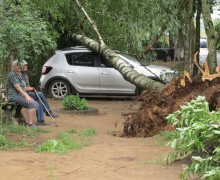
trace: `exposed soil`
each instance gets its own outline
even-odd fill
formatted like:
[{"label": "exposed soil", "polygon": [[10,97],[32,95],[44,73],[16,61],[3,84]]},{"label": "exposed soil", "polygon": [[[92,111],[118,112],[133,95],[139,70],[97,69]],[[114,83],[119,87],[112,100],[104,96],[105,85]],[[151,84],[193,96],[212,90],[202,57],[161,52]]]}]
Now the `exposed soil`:
[{"label": "exposed soil", "polygon": [[[78,115],[67,113],[60,113],[60,117],[56,119],[58,127],[52,125],[44,128],[49,129],[50,133],[43,133],[36,138],[30,139],[26,137],[30,142],[35,142],[39,144],[46,141],[47,139],[56,138],[59,132],[65,131],[69,129],[76,129],[81,130],[91,128],[96,129],[97,135],[92,138],[92,144],[81,149],[72,150],[68,153],[63,155],[57,154],[49,154],[37,153],[34,148],[14,149],[6,151],[0,151],[1,159],[0,163],[1,169],[1,179],[16,180],[49,180],[53,179],[60,180],[70,180],[74,179],[81,180],[161,180],[175,180],[179,179],[179,173],[183,170],[184,164],[177,162],[170,165],[164,165],[162,161],[164,157],[171,149],[165,146],[166,142],[162,137],[158,136],[143,138],[127,138],[112,135],[123,133],[124,123],[124,117],[120,114],[125,114],[131,112],[135,112],[142,103],[140,111],[144,111],[142,102],[138,101],[122,99],[118,100],[108,99],[88,99],[89,105],[99,110],[100,115]],[[61,101],[55,101],[49,100],[53,110],[62,108]],[[47,122],[54,123],[49,117],[45,117]],[[50,168],[52,164],[55,168]]]},{"label": "exposed soil", "polygon": [[208,103],[210,107],[210,111],[218,109],[220,106],[220,78],[216,78],[211,81],[206,80],[205,82],[201,81],[201,77],[195,77],[192,82],[186,81],[186,86],[180,86],[180,79],[178,78],[172,80],[161,93],[151,92],[148,91],[143,93],[139,98],[142,102],[138,111],[134,113],[130,113],[125,116],[126,121],[124,125],[124,136],[141,137],[147,137],[152,136],[159,131],[165,129],[169,129],[173,127],[167,125],[165,117],[169,114],[179,110],[181,106],[193,99],[195,99],[199,96],[205,96]]}]

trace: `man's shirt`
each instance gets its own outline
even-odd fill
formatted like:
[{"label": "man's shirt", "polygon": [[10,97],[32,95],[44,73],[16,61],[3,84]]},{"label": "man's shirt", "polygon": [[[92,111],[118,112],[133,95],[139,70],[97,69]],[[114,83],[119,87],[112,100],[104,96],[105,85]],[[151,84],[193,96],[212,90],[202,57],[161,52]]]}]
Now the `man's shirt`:
[{"label": "man's shirt", "polygon": [[26,92],[26,87],[25,78],[24,80],[23,76],[18,75],[17,73],[13,71],[14,72],[9,73],[8,78],[8,98],[9,100],[13,100],[14,98],[18,96],[22,96],[17,90],[14,86],[15,84],[19,84],[23,91]]}]

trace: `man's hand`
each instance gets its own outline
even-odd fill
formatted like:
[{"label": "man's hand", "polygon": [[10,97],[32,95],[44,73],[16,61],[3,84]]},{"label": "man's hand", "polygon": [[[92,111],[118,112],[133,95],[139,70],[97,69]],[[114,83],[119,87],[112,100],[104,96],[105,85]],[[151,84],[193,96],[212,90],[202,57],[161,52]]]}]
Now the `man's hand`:
[{"label": "man's hand", "polygon": [[34,87],[26,87],[26,91],[33,91],[34,89]]},{"label": "man's hand", "polygon": [[34,101],[28,94],[26,97],[25,95],[26,102],[29,104],[33,102]]}]

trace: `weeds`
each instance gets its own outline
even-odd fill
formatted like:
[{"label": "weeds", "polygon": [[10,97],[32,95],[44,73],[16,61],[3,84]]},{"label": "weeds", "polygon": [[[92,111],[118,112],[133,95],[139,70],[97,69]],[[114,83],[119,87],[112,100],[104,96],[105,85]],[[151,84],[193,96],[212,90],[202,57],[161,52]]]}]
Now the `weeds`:
[{"label": "weeds", "polygon": [[62,153],[67,153],[68,150],[73,149],[79,149],[90,144],[91,144],[91,140],[89,137],[94,135],[96,134],[96,130],[94,129],[88,129],[81,131],[80,131],[72,129],[67,131],[66,131],[59,134],[58,136],[58,140],[54,139],[51,139],[46,142],[37,148],[37,152],[46,152],[59,153],[64,154]]},{"label": "weeds", "polygon": [[166,146],[168,141],[172,140],[175,136],[175,132],[171,131],[162,131],[157,134],[158,139],[156,143],[156,145],[162,146]]},{"label": "weeds", "polygon": [[55,176],[54,175],[54,171],[55,167],[53,162],[51,162],[50,165],[50,176],[51,180],[54,180]]},{"label": "weeds", "polygon": [[[24,126],[12,125],[14,124],[9,125],[1,124],[0,129],[0,150],[4,150],[13,148],[22,147],[32,147],[33,144],[31,144],[27,143],[25,138],[24,137],[35,137],[38,133],[42,132],[46,132],[48,131],[38,128],[29,128]],[[15,134],[23,137],[19,142],[17,139],[14,140],[11,138],[12,134]]]}]

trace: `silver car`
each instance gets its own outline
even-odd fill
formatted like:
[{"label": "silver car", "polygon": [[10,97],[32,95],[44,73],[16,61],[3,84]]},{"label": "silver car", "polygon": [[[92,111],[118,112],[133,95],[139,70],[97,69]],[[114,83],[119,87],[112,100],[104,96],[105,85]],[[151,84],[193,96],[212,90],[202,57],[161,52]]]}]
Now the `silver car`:
[{"label": "silver car", "polygon": [[[62,50],[57,51],[42,67],[42,75],[40,79],[40,84],[43,91],[48,94],[53,98],[60,99],[67,95],[73,94],[86,95],[130,95],[137,95],[140,93],[140,89],[134,85],[124,79],[122,75],[110,65],[106,59],[98,54],[84,47],[79,46],[77,47],[69,48]],[[130,56],[119,54],[120,58],[131,65],[134,69],[140,73],[145,75],[150,78],[160,81],[169,81],[170,76],[166,74],[174,73],[168,68],[159,66],[152,65],[144,67],[134,58]]]}]

